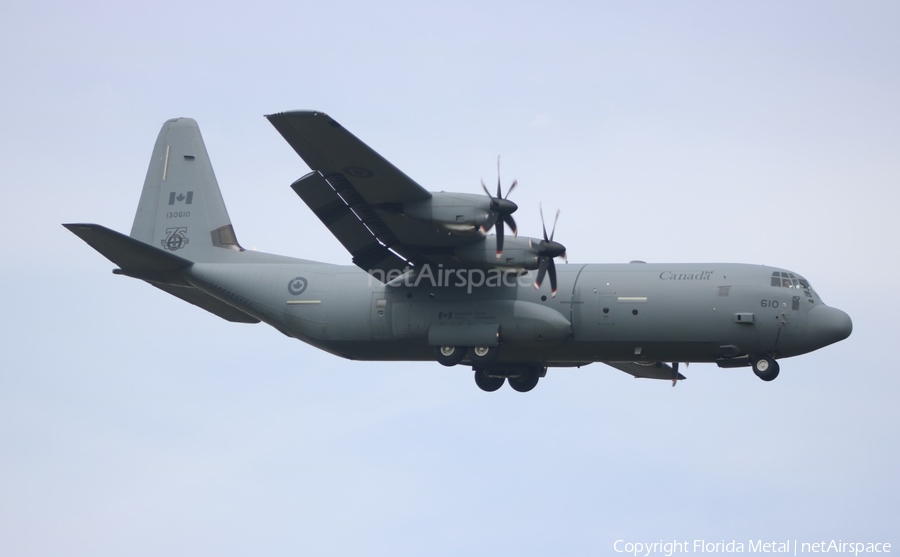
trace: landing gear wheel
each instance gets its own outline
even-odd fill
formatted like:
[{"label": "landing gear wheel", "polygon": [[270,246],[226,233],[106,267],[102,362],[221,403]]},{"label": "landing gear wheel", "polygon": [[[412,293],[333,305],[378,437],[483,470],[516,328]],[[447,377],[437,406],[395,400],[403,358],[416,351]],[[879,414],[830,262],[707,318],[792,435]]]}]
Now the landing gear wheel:
[{"label": "landing gear wheel", "polygon": [[774,380],[778,375],[780,370],[780,366],[775,360],[768,356],[764,356],[754,361],[752,365],[754,373],[761,379],[768,382]]},{"label": "landing gear wheel", "polygon": [[508,380],[510,387],[519,392],[528,392],[535,388],[539,380],[539,375],[535,369],[531,368],[526,368],[517,376],[510,376]]},{"label": "landing gear wheel", "polygon": [[489,392],[493,392],[501,388],[505,380],[505,377],[496,377],[488,376],[485,370],[481,369],[475,369],[474,378],[477,386],[484,391]]},{"label": "landing gear wheel", "polygon": [[476,346],[468,349],[468,353],[469,359],[473,365],[485,365],[494,361],[499,353],[499,347],[495,346],[491,347],[485,346]]},{"label": "landing gear wheel", "polygon": [[436,346],[434,349],[435,359],[441,364],[448,367],[454,366],[460,363],[466,354],[466,350],[462,347],[448,346]]}]

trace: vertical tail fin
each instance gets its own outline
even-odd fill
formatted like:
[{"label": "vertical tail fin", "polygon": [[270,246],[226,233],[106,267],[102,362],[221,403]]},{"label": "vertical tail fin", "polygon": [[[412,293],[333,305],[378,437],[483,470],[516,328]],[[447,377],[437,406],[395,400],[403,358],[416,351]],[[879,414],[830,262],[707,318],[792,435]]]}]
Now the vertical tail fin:
[{"label": "vertical tail fin", "polygon": [[165,122],[157,138],[130,236],[151,245],[168,251],[193,261],[208,261],[215,258],[215,247],[243,251],[238,243],[196,120],[188,118],[178,118]]}]

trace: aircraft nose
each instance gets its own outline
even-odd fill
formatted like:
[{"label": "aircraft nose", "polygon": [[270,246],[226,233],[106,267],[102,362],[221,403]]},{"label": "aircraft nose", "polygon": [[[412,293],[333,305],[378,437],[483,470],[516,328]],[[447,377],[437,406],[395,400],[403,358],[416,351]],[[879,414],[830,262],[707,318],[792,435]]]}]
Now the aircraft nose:
[{"label": "aircraft nose", "polygon": [[836,308],[820,305],[810,310],[808,322],[812,339],[819,345],[824,346],[843,340],[850,336],[852,329],[852,321],[848,314]]}]

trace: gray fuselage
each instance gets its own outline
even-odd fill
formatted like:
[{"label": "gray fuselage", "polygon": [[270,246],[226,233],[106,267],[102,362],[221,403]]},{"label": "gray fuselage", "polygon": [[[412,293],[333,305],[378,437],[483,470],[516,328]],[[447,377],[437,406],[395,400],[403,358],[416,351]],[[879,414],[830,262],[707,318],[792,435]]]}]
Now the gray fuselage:
[{"label": "gray fuselage", "polygon": [[497,362],[526,362],[554,366],[573,366],[596,362],[712,362],[765,354],[779,359],[807,353],[847,337],[852,326],[845,312],[826,306],[802,277],[779,268],[741,264],[560,264],[558,296],[552,298],[548,288],[533,289],[534,272],[504,275],[468,270],[435,269],[433,273],[405,278],[388,286],[357,268],[279,258],[279,263],[196,263],[184,271],[188,283],[300,340],[331,353],[354,360],[433,360],[434,345],[501,345]]}]

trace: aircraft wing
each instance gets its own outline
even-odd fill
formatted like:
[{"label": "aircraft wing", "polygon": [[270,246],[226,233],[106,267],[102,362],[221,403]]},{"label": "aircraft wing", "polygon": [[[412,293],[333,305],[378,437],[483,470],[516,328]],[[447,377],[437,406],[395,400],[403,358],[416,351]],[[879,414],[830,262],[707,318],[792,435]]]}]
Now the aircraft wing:
[{"label": "aircraft wing", "polygon": [[404,204],[426,201],[433,197],[429,192],[324,113],[312,111],[292,111],[265,116],[313,171],[295,182],[291,187],[351,254],[356,265],[377,277],[389,271],[402,269],[411,264],[417,266],[427,263],[454,266],[460,263],[451,255],[453,248],[481,241],[484,234],[457,234],[409,217],[402,212]]},{"label": "aircraft wing", "polygon": [[389,203],[404,203],[424,200],[431,197],[431,193],[425,189],[344,128],[325,113],[313,111],[289,111],[265,116],[310,168],[319,172],[327,179],[334,175],[343,175],[366,203],[374,205]]},{"label": "aircraft wing", "polygon": [[[672,380],[675,373],[673,369],[670,365],[664,363],[644,364],[633,362],[602,362],[622,372],[624,372],[637,378],[644,378],[668,380]],[[680,373],[677,373],[677,380],[683,380],[687,378]]]}]

